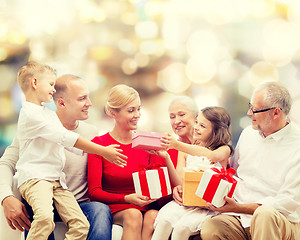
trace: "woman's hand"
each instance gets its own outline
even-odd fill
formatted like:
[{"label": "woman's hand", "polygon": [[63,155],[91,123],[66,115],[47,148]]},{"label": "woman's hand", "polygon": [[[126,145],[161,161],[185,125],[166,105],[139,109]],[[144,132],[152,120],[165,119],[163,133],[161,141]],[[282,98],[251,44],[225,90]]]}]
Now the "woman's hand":
[{"label": "woman's hand", "polygon": [[176,185],[178,186],[174,187],[173,192],[173,197],[175,201],[176,202],[180,205],[183,205],[182,194],[182,185]]},{"label": "woman's hand", "polygon": [[140,194],[133,193],[125,196],[125,200],[128,204],[129,203],[142,207],[151,203],[157,200],[155,199],[150,200],[152,199],[150,199],[146,196],[144,196]]},{"label": "woman's hand", "polygon": [[163,158],[166,159],[169,155],[166,150],[146,150],[149,154],[153,154]]},{"label": "woman's hand", "polygon": [[176,146],[177,142],[176,138],[172,136],[169,133],[167,136],[163,136],[161,139],[161,145],[167,149],[176,149]]}]

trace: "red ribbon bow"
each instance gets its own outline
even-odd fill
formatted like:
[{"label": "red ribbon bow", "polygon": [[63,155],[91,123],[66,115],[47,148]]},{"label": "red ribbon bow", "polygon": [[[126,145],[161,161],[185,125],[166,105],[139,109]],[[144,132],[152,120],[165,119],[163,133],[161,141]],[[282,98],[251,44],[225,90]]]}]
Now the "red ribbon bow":
[{"label": "red ribbon bow", "polygon": [[208,184],[203,196],[203,199],[209,202],[212,202],[212,200],[216,191],[221,180],[222,179],[232,183],[232,186],[227,196],[230,197],[232,197],[234,191],[237,184],[237,180],[235,179],[234,179],[233,175],[235,172],[236,171],[232,168],[230,168],[226,170],[224,166],[221,169],[217,168],[212,168],[210,169],[217,173],[213,175],[209,183]]},{"label": "red ribbon bow", "polygon": [[232,168],[230,168],[226,170],[224,166],[222,166],[221,170],[217,168],[210,168],[214,171],[217,172],[216,176],[218,176],[222,179],[226,180],[231,183],[234,183],[236,181],[233,176],[234,175],[236,171]]}]

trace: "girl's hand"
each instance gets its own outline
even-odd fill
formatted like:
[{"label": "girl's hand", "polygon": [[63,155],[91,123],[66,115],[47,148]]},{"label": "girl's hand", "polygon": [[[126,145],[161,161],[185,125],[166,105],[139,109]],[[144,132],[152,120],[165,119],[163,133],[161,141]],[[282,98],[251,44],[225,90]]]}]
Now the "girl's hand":
[{"label": "girl's hand", "polygon": [[183,205],[182,194],[182,185],[176,185],[178,186],[174,187],[173,192],[173,197],[175,201],[176,202],[180,205]]},{"label": "girl's hand", "polygon": [[176,149],[176,146],[177,142],[176,138],[172,136],[169,133],[167,136],[163,136],[161,139],[161,145],[167,149]]},{"label": "girl's hand", "polygon": [[151,203],[157,200],[155,199],[150,200],[148,197],[147,197],[140,194],[133,193],[125,196],[125,200],[128,204],[129,203],[142,207]]}]

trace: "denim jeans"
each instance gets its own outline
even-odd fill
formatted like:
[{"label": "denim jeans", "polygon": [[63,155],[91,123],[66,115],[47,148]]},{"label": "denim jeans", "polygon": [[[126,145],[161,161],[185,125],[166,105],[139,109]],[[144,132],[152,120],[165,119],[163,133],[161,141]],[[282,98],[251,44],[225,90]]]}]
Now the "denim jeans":
[{"label": "denim jeans", "polygon": [[[90,223],[90,227],[88,235],[87,240],[111,240],[112,236],[112,228],[113,220],[111,212],[108,206],[100,202],[80,202],[79,205],[85,215]],[[32,218],[33,214],[31,209],[29,205],[25,203],[26,208],[30,216],[31,221],[33,220]],[[57,214],[55,209],[54,213],[54,217],[55,221],[62,221]],[[55,240],[53,232],[49,235],[48,240]],[[28,233],[25,229],[25,240]]]},{"label": "denim jeans", "polygon": [[87,218],[90,224],[90,227],[87,240],[111,240],[112,236],[112,228],[113,220],[111,212],[108,206],[100,202],[81,202],[79,204],[83,212]]}]

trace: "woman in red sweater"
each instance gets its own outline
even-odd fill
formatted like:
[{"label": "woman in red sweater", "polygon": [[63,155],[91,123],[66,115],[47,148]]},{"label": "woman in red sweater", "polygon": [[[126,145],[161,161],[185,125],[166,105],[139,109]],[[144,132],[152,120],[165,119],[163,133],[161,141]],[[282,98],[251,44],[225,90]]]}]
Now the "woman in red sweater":
[{"label": "woman in red sweater", "polygon": [[122,153],[128,157],[126,166],[122,168],[103,160],[103,156],[89,154],[88,159],[88,183],[90,199],[94,201],[99,201],[107,204],[110,208],[113,215],[114,223],[123,226],[123,234],[122,239],[138,240],[143,239],[151,239],[153,232],[153,224],[158,210],[151,209],[149,205],[153,201],[144,196],[135,193],[135,191],[132,177],[132,173],[144,168],[153,162],[165,165],[164,159],[150,154],[144,150],[132,149],[132,131],[137,129],[137,124],[140,117],[140,108],[141,104],[139,96],[136,90],[130,87],[121,84],[112,88],[109,93],[105,108],[108,115],[114,119],[115,123],[113,130],[103,135],[95,137],[92,141],[103,146],[114,144],[118,144],[120,149],[122,149]]}]

